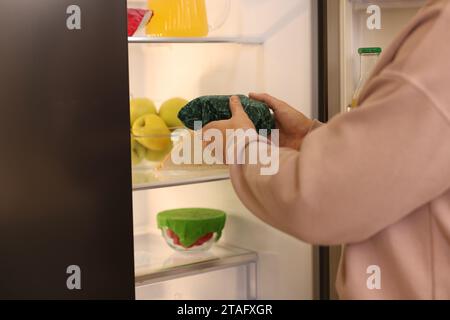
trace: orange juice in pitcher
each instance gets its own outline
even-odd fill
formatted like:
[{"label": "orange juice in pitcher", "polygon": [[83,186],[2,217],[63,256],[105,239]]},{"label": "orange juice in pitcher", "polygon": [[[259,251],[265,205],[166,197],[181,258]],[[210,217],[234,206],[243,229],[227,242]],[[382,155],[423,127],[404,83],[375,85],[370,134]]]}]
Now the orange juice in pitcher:
[{"label": "orange juice in pitcher", "polygon": [[226,0],[227,4],[226,15],[220,24],[215,27],[208,26],[208,21],[205,0],[148,0],[149,9],[153,11],[153,16],[146,29],[148,36],[161,37],[203,37],[208,35],[208,32],[219,27],[224,23],[229,12],[229,0]]}]

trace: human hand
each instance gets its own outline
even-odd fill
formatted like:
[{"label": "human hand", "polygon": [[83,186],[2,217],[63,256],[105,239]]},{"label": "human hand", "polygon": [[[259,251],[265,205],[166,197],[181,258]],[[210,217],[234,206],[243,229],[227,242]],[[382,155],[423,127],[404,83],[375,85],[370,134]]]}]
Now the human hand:
[{"label": "human hand", "polygon": [[266,103],[274,112],[276,123],[276,128],[279,129],[279,141],[280,147],[284,147],[299,150],[304,139],[313,125],[314,121],[310,119],[286,103],[267,94],[262,94],[250,93],[250,98],[256,100]]},{"label": "human hand", "polygon": [[[231,118],[227,120],[215,121],[208,124],[202,128],[203,137],[208,130],[213,129],[219,130],[223,139],[223,159],[226,159],[227,145],[228,138],[227,135],[227,130],[233,130],[233,131],[241,129],[245,131],[251,129],[255,130],[255,126],[248,116],[243,107],[240,100],[238,96],[232,96],[230,99],[230,109],[232,114]],[[203,141],[203,148],[206,148],[212,141]]]}]

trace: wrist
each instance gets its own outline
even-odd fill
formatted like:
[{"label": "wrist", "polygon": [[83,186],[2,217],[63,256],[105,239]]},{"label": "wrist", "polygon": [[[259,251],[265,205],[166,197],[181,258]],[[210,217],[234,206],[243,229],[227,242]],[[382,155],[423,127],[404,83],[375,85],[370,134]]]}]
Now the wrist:
[{"label": "wrist", "polygon": [[315,119],[313,120],[311,120],[311,124],[307,134],[311,133],[313,131],[323,125],[322,124],[320,121],[319,121]]},{"label": "wrist", "polygon": [[302,130],[301,131],[301,137],[303,138],[307,136],[313,129],[315,121],[316,120],[309,119],[305,119],[301,126]]}]

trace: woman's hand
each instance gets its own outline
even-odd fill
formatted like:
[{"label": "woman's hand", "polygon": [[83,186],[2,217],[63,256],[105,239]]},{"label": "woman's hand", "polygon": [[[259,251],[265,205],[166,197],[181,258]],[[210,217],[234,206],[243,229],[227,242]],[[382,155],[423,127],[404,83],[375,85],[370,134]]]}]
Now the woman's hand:
[{"label": "woman's hand", "polygon": [[261,94],[251,93],[249,98],[264,102],[272,109],[275,115],[276,124],[276,128],[279,129],[280,147],[284,147],[299,150],[303,140],[310,130],[314,122],[290,106],[286,103],[267,94]]},{"label": "woman's hand", "polygon": [[256,129],[253,123],[248,116],[243,107],[240,100],[238,96],[232,96],[229,103],[232,116],[231,118],[227,120],[215,121],[210,123],[203,128],[204,133],[209,129],[217,129],[221,131],[224,137],[226,136],[226,129],[235,129],[233,130],[242,129],[246,130],[249,129]]},{"label": "woman's hand", "polygon": [[[223,139],[223,159],[226,159],[227,145],[228,138],[227,135],[227,129],[236,130],[240,129],[247,130],[251,129],[255,130],[255,126],[248,116],[243,107],[240,100],[238,96],[232,96],[230,99],[230,109],[232,114],[231,118],[227,120],[215,121],[208,124],[202,128],[203,136],[209,129],[215,129],[220,131]],[[203,148],[209,145],[212,141],[203,141]]]},{"label": "woman's hand", "polygon": [[[310,130],[314,122],[284,102],[277,99],[267,94],[257,94],[251,93],[250,98],[264,102],[274,111],[276,123],[276,128],[279,129],[279,141],[280,147],[290,148],[295,150],[299,150],[304,139]],[[244,110],[239,98],[236,96],[230,97],[230,107],[232,115],[231,119],[212,122],[205,126],[202,131],[204,135],[210,129],[215,129],[220,131],[225,142],[227,141],[227,129],[237,130],[242,129],[247,130],[256,128]],[[226,143],[223,144],[224,149],[223,151],[224,159],[226,159]],[[204,148],[212,142],[210,141],[204,141],[203,146]]]}]

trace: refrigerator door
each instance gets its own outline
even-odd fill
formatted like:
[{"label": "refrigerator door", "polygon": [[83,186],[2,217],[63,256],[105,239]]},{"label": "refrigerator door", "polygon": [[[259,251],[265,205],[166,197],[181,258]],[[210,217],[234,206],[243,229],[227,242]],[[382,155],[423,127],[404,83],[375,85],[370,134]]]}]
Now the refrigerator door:
[{"label": "refrigerator door", "polygon": [[[425,0],[375,0],[371,1],[365,0],[320,0],[318,5],[320,30],[319,37],[319,77],[320,81],[319,96],[319,110],[320,120],[325,122],[337,115],[348,110],[347,106],[351,104],[352,98],[358,83],[360,67],[359,62],[358,48],[365,47],[380,47],[385,50],[398,34],[426,2]],[[337,298],[334,288],[335,278],[339,262],[341,247],[322,248],[320,254],[322,262],[321,286],[323,294],[321,298]]]},{"label": "refrigerator door", "polygon": [[346,110],[350,104],[360,76],[360,62],[357,48],[366,47],[380,47],[385,50],[398,34],[426,2],[426,0],[376,0],[372,1],[364,0],[320,0],[321,5],[322,29],[321,37],[323,41],[320,49],[322,54],[322,64],[325,68],[323,75],[322,94],[323,102],[321,111],[325,118],[330,118]]},{"label": "refrigerator door", "polygon": [[134,298],[132,206],[129,140],[129,108],[126,15],[126,0],[1,0],[0,5],[0,113],[0,179],[1,183],[0,202],[0,298],[117,299]]}]

